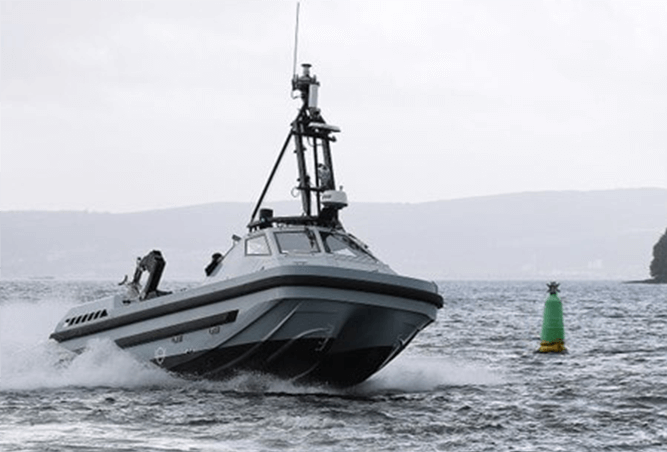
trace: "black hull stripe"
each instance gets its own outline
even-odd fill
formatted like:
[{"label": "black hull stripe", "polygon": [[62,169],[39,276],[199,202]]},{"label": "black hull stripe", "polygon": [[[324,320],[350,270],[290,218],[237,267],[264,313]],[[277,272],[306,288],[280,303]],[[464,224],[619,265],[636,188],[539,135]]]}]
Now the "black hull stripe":
[{"label": "black hull stripe", "polygon": [[52,333],[50,337],[59,342],[98,333],[141,321],[223,301],[282,286],[310,286],[331,288],[394,296],[427,303],[434,305],[439,308],[443,306],[443,298],[435,291],[430,291],[398,285],[373,281],[308,274],[301,274],[291,275],[287,274],[269,277],[221,290],[167,303],[148,309],[117,317],[113,317],[97,322]]},{"label": "black hull stripe", "polygon": [[220,314],[186,322],[122,338],[115,341],[118,346],[122,348],[130,347],[168,338],[211,327],[234,322],[238,313],[238,309]]}]

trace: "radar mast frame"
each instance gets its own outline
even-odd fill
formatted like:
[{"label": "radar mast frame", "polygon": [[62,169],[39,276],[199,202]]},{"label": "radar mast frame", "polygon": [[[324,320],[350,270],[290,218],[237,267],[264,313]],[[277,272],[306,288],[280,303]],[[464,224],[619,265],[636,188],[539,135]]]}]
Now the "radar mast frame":
[{"label": "radar mast frame", "polygon": [[[340,190],[336,190],[333,162],[330,143],[335,142],[336,138],[333,134],[341,130],[337,127],[326,123],[317,104],[320,84],[316,76],[311,74],[311,64],[304,63],[300,75],[294,74],[292,81],[292,92],[299,92],[302,104],[296,117],[290,126],[290,130],[267,181],[252,213],[248,227],[251,231],[277,224],[313,224],[335,228],[342,228],[337,212],[347,205],[346,194]],[[285,153],[293,139],[294,143],[298,174],[296,189],[300,194],[302,206],[302,216],[274,217],[271,209],[261,209],[263,202]],[[307,155],[311,153],[314,182],[309,169]]]}]

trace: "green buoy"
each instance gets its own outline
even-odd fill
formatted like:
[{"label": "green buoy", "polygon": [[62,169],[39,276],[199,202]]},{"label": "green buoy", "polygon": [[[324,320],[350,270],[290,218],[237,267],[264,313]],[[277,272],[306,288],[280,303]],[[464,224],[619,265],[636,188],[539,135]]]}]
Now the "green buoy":
[{"label": "green buoy", "polygon": [[541,344],[538,351],[543,353],[556,352],[562,352],[566,351],[564,343],[565,334],[564,333],[562,303],[558,296],[559,288],[559,284],[555,282],[548,283],[549,296],[546,301],[544,310],[543,323],[541,335]]}]

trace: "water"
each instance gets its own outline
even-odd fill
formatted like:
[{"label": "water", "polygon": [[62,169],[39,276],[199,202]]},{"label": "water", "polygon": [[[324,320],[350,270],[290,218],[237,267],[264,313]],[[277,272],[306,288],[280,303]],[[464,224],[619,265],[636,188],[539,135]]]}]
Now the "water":
[{"label": "water", "polygon": [[312,451],[505,451],[664,450],[667,438],[667,285],[625,285],[615,282],[562,282],[562,287],[568,355],[536,355],[547,286],[537,282],[445,282],[440,285],[447,299],[437,322],[421,333],[398,359],[362,385],[346,390],[299,385],[252,373],[224,382],[186,381],[138,361],[109,343],[95,341],[84,354],[74,357],[46,339],[57,321],[71,305],[114,292],[113,283],[2,282],[0,292],[0,449],[4,451]]}]

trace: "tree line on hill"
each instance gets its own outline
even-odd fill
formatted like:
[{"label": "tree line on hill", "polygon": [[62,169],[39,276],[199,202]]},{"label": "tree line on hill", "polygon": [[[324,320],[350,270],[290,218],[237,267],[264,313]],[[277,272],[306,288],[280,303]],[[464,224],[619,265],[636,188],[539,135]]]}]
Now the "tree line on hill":
[{"label": "tree line on hill", "polygon": [[665,232],[654,246],[653,249],[653,259],[650,265],[650,273],[652,278],[652,282],[661,283],[667,283],[667,229]]}]

